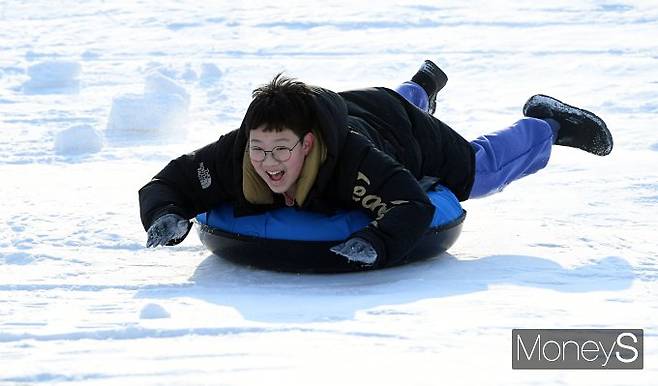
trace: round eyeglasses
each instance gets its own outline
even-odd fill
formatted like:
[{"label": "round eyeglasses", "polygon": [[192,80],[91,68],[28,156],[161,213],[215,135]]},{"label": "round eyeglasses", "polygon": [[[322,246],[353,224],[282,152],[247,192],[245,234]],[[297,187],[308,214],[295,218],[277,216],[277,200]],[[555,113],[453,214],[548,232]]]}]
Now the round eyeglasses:
[{"label": "round eyeglasses", "polygon": [[303,138],[300,138],[291,149],[285,146],[277,146],[270,150],[265,150],[259,147],[249,147],[249,155],[252,160],[257,162],[261,162],[265,160],[268,153],[271,153],[273,158],[277,161],[282,162],[288,161],[292,156],[292,152],[297,145],[301,142]]}]

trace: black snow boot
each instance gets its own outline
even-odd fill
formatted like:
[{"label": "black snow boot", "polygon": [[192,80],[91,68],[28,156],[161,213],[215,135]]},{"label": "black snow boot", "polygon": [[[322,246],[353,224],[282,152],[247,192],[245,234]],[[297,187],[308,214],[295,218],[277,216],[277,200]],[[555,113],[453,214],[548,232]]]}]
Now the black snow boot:
[{"label": "black snow boot", "polygon": [[448,80],[447,76],[436,64],[429,60],[425,60],[418,71],[412,78],[411,80],[422,87],[428,95],[428,114],[434,114],[436,107],[436,97],[438,93],[446,84]]},{"label": "black snow boot", "polygon": [[610,153],[613,147],[613,138],[604,121],[594,114],[586,110],[569,105],[549,96],[539,94],[530,97],[523,107],[523,116],[543,119],[552,118],[560,124],[555,144],[577,148],[599,156],[604,156]]}]

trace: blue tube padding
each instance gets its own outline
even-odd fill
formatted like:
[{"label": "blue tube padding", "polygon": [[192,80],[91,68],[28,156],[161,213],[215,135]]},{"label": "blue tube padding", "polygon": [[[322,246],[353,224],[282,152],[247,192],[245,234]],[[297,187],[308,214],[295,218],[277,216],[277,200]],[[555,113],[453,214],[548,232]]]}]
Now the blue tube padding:
[{"label": "blue tube padding", "polygon": [[[264,238],[303,241],[328,241],[343,240],[347,238],[353,233],[368,225],[371,220],[366,212],[357,210],[345,211],[340,211],[330,216],[286,207],[256,215],[239,217],[233,216],[233,206],[229,204],[223,204],[209,212],[200,214],[196,218],[199,223],[234,234]],[[440,227],[461,217],[464,212],[458,200],[450,190],[438,184],[432,191],[428,192],[428,196],[435,207],[435,211],[431,227]]]}]

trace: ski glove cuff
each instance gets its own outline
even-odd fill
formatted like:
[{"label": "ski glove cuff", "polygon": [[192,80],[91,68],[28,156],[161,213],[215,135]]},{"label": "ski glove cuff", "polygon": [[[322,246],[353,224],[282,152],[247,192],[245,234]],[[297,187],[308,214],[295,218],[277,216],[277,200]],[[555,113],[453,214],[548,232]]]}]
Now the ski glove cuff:
[{"label": "ski glove cuff", "polygon": [[345,242],[330,248],[331,251],[339,255],[346,257],[348,261],[360,263],[366,265],[373,265],[377,258],[377,253],[371,244],[366,240],[359,238],[351,238]]},{"label": "ski glove cuff", "polygon": [[183,238],[187,233],[190,226],[189,221],[176,214],[165,214],[154,221],[147,231],[147,239],[146,248],[162,245],[166,245],[170,241]]}]

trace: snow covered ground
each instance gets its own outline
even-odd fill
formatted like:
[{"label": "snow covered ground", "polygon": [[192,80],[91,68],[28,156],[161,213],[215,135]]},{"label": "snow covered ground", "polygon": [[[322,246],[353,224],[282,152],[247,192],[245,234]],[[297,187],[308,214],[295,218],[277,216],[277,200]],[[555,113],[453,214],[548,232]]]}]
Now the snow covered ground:
[{"label": "snow covered ground", "polygon": [[[179,1],[95,2],[4,0],[0,8],[0,384],[133,385],[169,384],[284,385],[588,384],[595,385],[658,385],[658,131],[658,3],[652,0],[553,1],[545,4],[510,1],[266,1]],[[229,263],[209,253],[193,234],[179,247],[147,250],[138,214],[137,190],[171,158],[206,144],[239,125],[253,88],[282,70],[305,81],[338,90],[377,85],[393,87],[410,77],[425,58],[433,58],[451,77],[440,98],[436,115],[469,139],[516,121],[526,98],[539,91],[592,110],[605,118],[616,140],[612,155],[602,158],[558,147],[547,169],[513,185],[500,195],[463,203],[469,213],[462,237],[449,253],[403,267],[372,272],[340,275],[300,275],[265,272]],[[511,328],[644,328],[645,338],[644,371],[524,371],[511,369]]]}]

